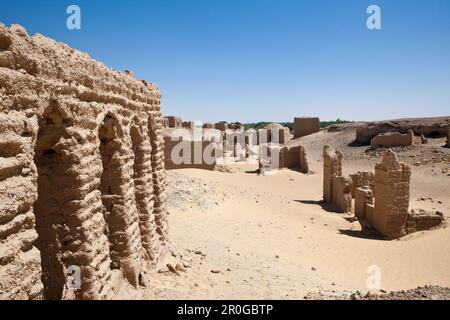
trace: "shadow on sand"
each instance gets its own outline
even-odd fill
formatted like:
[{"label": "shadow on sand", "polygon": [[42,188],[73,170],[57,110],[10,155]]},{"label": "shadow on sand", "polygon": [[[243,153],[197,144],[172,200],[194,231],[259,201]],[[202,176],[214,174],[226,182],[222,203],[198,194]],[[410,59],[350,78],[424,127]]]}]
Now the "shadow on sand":
[{"label": "shadow on sand", "polygon": [[359,142],[355,140],[356,141],[351,141],[353,142],[348,143],[348,147],[365,147],[370,146],[370,144]]},{"label": "shadow on sand", "polygon": [[348,230],[340,229],[338,230],[340,234],[345,235],[351,237],[364,239],[375,240],[383,240],[383,239],[379,233],[375,230],[363,227],[363,229],[361,230]]},{"label": "shadow on sand", "polygon": [[[355,230],[347,229],[349,230],[342,229],[338,229],[339,234],[355,238],[374,240],[383,240],[382,236],[375,230],[371,228],[360,222],[362,230]],[[338,208],[334,205],[330,203],[326,203],[321,200],[320,201],[314,200],[293,200],[296,202],[309,205],[315,205],[319,206],[324,210],[328,212],[339,213]],[[344,219],[349,222],[354,222],[359,220],[355,217],[343,216]]]},{"label": "shadow on sand", "polygon": [[321,200],[320,201],[314,200],[293,200],[296,202],[309,205],[315,205],[319,206],[324,210],[328,212],[331,212],[338,213],[338,209],[337,206],[331,203],[326,203]]}]

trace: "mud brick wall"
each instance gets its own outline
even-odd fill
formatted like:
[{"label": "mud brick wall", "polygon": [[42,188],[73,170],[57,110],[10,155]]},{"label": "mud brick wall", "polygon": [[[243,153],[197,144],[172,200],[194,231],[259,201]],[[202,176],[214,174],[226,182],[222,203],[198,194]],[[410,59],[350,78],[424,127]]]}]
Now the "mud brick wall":
[{"label": "mud brick wall", "polygon": [[303,173],[309,173],[309,168],[305,149],[301,146],[284,146],[280,147],[279,160],[279,164],[280,168],[292,169],[296,168]]},{"label": "mud brick wall", "polygon": [[355,201],[355,216],[359,219],[367,219],[366,214],[368,204],[369,205],[373,205],[373,193],[370,187],[366,186],[355,188],[354,187],[355,193],[355,197],[354,195]]},{"label": "mud brick wall", "polygon": [[[216,157],[218,145],[214,142],[206,141],[191,141],[187,140],[183,141],[182,139],[177,140],[172,137],[164,137],[165,143],[164,154],[166,171],[167,170],[183,169],[190,168],[208,170],[214,170],[216,167]],[[185,152],[191,152],[188,156],[189,160],[184,163],[179,163],[172,157],[172,153],[179,155],[180,159],[185,159]],[[212,155],[214,162],[210,163],[203,158],[204,153]],[[196,156],[196,147],[198,153]]]},{"label": "mud brick wall", "polygon": [[246,158],[252,157],[253,158],[257,157],[259,154],[258,140],[258,136],[256,130],[252,129],[248,129],[250,130],[245,131],[245,140]]},{"label": "mud brick wall", "polygon": [[323,155],[324,168],[323,175],[323,198],[325,202],[332,202],[332,176],[342,176],[342,152],[332,150],[330,146],[324,146]]},{"label": "mud brick wall", "polygon": [[371,191],[375,189],[375,178],[373,173],[371,172],[358,172],[354,174],[350,174],[350,178],[352,179],[352,187],[353,185],[352,192],[352,197],[355,198],[356,196],[356,189],[362,187],[366,187],[366,186],[370,187]]},{"label": "mud brick wall", "polygon": [[183,127],[183,123],[181,118],[173,116],[169,116],[168,118],[167,116],[169,127],[172,128],[179,128]]},{"label": "mud brick wall", "polygon": [[381,163],[376,165],[375,170],[375,189],[374,193],[375,201],[374,205],[373,226],[383,235],[389,239],[397,238],[406,235],[406,222],[408,214],[411,169],[405,164],[399,162],[395,154],[392,150],[388,150],[384,155]]},{"label": "mud brick wall", "polygon": [[378,135],[371,140],[371,147],[376,148],[383,147],[387,148],[392,147],[405,146],[409,146],[413,144],[413,140],[414,134],[412,130],[409,130],[407,134],[402,134],[398,132],[388,133],[383,133]]},{"label": "mud brick wall", "polygon": [[281,144],[285,144],[290,141],[292,136],[291,135],[289,128],[281,128],[283,129],[279,129],[279,143]]},{"label": "mud brick wall", "polygon": [[309,171],[309,166],[307,158],[306,151],[304,147],[300,146],[299,149],[299,168],[301,172],[307,174]]},{"label": "mud brick wall", "polygon": [[351,212],[352,196],[352,180],[342,176],[342,152],[332,150],[330,146],[326,145],[323,151],[324,170],[323,173],[323,198],[324,202],[332,203],[337,206],[338,212],[346,213]]},{"label": "mud brick wall", "polygon": [[[406,133],[411,129],[415,135],[420,135],[422,134],[426,137],[445,137],[450,127],[450,118],[445,119],[438,120],[422,120],[419,122],[415,121],[396,121],[380,123],[370,123],[356,129],[356,137],[355,141],[362,144],[369,144],[374,137],[380,134],[388,132],[395,132]],[[426,125],[422,122],[427,121]]]},{"label": "mud brick wall", "polygon": [[204,129],[215,129],[215,124],[213,123],[204,123],[203,126]]},{"label": "mud brick wall", "polygon": [[221,131],[225,131],[228,130],[228,124],[224,122],[214,123],[214,128]]},{"label": "mud brick wall", "polygon": [[320,119],[318,118],[314,118],[304,117],[302,118],[294,118],[294,138],[297,138],[312,134],[320,131]]},{"label": "mud brick wall", "polygon": [[[32,299],[41,297],[43,288],[41,280],[41,262],[40,253],[34,244],[38,236],[34,226],[35,220],[33,206],[37,198],[36,174],[37,170],[33,160],[33,147],[36,140],[38,128],[37,120],[26,113],[12,110],[7,113],[5,112],[3,102],[0,102],[0,216],[0,299]],[[0,75],[4,70],[0,67]]]},{"label": "mud brick wall", "polygon": [[438,227],[444,222],[444,216],[440,213],[433,213],[427,212],[423,210],[411,210],[407,218],[406,229],[407,233],[413,233],[419,231],[427,230]]},{"label": "mud brick wall", "polygon": [[299,167],[300,163],[300,146],[288,147],[286,146],[281,148],[280,155],[280,168],[294,168]]},{"label": "mud brick wall", "polygon": [[[157,87],[144,81],[135,80],[131,73],[123,74],[110,69],[85,54],[40,35],[29,37],[21,26],[13,26],[9,29],[0,24],[0,298],[10,299],[47,298],[103,299],[112,297],[123,278],[136,287],[146,268],[155,264],[162,255],[167,236],[165,180],[160,94]],[[81,289],[71,292],[65,286],[69,266],[78,266],[81,272]]]},{"label": "mud brick wall", "polygon": [[352,183],[351,179],[345,177],[339,176],[332,176],[332,200],[331,202],[337,206],[338,212],[347,213],[351,212],[352,206],[352,194],[351,196],[352,188]]},{"label": "mud brick wall", "polygon": [[196,129],[195,128],[195,122],[193,121],[187,121],[182,123],[182,127],[185,128],[192,130]]}]

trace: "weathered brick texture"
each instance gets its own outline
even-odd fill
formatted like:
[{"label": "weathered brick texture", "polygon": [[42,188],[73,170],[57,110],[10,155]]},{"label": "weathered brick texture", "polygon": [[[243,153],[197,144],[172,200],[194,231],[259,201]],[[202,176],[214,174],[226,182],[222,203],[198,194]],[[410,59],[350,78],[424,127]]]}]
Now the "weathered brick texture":
[{"label": "weathered brick texture", "polygon": [[[156,263],[161,255],[167,238],[165,179],[160,94],[157,87],[144,81],[135,80],[131,73],[123,74],[110,69],[85,54],[40,35],[29,37],[22,27],[14,26],[9,29],[0,24],[0,299],[24,299],[45,298],[106,299],[114,296],[117,283],[123,278],[136,287],[144,268]],[[81,271],[81,289],[70,293],[65,286],[69,266],[78,266]]]}]

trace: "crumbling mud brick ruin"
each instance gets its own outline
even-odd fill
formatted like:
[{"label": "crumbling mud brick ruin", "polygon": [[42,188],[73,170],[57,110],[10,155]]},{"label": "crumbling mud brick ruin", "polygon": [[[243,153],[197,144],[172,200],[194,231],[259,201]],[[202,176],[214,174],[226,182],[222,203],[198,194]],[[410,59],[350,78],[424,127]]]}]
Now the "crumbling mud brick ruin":
[{"label": "crumbling mud brick ruin", "polygon": [[394,152],[389,149],[385,152],[381,163],[376,165],[374,174],[370,172],[360,172],[350,175],[350,179],[342,176],[342,153],[332,150],[328,145],[324,147],[323,158],[324,162],[323,187],[323,202],[335,204],[339,212],[348,213],[352,212],[352,198],[354,198],[354,215],[361,221],[362,225],[374,228],[386,239],[395,239],[417,231],[426,230],[440,226],[444,220],[442,214],[438,212],[432,213],[421,211],[417,212],[413,211],[409,212],[409,200],[411,169],[405,164],[399,162]]},{"label": "crumbling mud brick ruin", "polygon": [[413,131],[414,135],[432,138],[445,137],[450,127],[450,118],[425,118],[427,119],[413,120],[407,120],[409,119],[385,122],[375,122],[369,123],[356,129],[356,137],[355,142],[359,144],[367,145],[371,144],[371,140],[379,134],[390,132],[396,132],[406,134],[411,130]]},{"label": "crumbling mud brick ruin", "polygon": [[285,168],[292,169],[296,168],[303,173],[309,173],[309,168],[305,149],[301,146],[283,146],[280,151],[279,155],[280,155],[279,165],[281,169]]},{"label": "crumbling mud brick ruin", "polygon": [[[215,170],[217,163],[217,147],[213,142],[205,140],[199,141],[184,139],[181,136],[176,139],[170,136],[165,136],[164,139],[165,146],[164,151],[165,166],[166,170],[183,169],[190,168],[206,170]],[[205,154],[209,155],[210,157],[205,157]]]},{"label": "crumbling mud brick ruin", "polygon": [[388,238],[397,238],[406,235],[405,222],[407,218],[409,206],[409,196],[411,171],[410,167],[405,164],[398,161],[394,151],[388,150],[384,155],[381,163],[375,166],[375,179],[374,202],[374,206],[372,224],[381,234]]},{"label": "crumbling mud brick ruin", "polygon": [[338,212],[346,213],[351,212],[352,204],[352,180],[342,176],[342,153],[338,151],[332,150],[330,146],[326,145],[323,151],[324,170],[323,173],[323,198],[324,202],[335,204]]},{"label": "crumbling mud brick ruin", "polygon": [[[306,174],[309,172],[308,162],[305,149],[301,146],[288,146],[272,144],[264,144],[260,146],[259,155],[259,168],[260,172],[268,172],[274,169],[294,169]],[[278,154],[277,162],[273,163],[272,157],[274,153]]]},{"label": "crumbling mud brick ruin", "polygon": [[[184,130],[178,127],[168,127],[163,130],[164,142],[164,157],[166,170],[183,169],[189,168],[209,170],[224,169],[227,165],[239,162],[259,161],[260,168],[269,165],[271,169],[296,169],[303,173],[309,173],[308,162],[305,149],[301,146],[290,146],[286,144],[292,137],[287,127],[275,123],[268,125],[265,129],[253,130],[255,129],[244,130],[240,124],[229,124],[225,122],[215,123],[214,128],[195,128],[195,130]],[[270,162],[272,151],[278,153],[277,161]]]},{"label": "crumbling mud brick ruin", "polygon": [[418,231],[431,229],[439,226],[443,223],[444,219],[442,214],[438,212],[425,212],[423,209],[418,211],[414,210],[409,211],[409,200],[411,169],[406,164],[399,162],[394,152],[389,149],[384,155],[381,163],[376,165],[375,170],[374,185],[368,185],[372,183],[369,179],[367,185],[355,188],[355,216],[362,221],[375,228],[385,239],[395,239]]},{"label": "crumbling mud brick ruin", "polygon": [[182,122],[182,127],[190,130],[194,130],[195,128],[195,122],[193,121],[184,121],[186,122]]},{"label": "crumbling mud brick ruin", "polygon": [[391,132],[381,133],[373,138],[371,140],[371,147],[374,148],[384,147],[384,148],[404,146],[409,146],[413,144],[414,132],[411,130],[404,134],[397,132]]},{"label": "crumbling mud brick ruin", "polygon": [[312,134],[320,131],[320,122],[319,118],[307,117],[302,117],[300,118],[294,118],[294,138],[298,138]]},{"label": "crumbling mud brick ruin", "polygon": [[204,129],[215,129],[215,124],[213,123],[204,123],[203,126]]},{"label": "crumbling mud brick ruin", "polygon": [[[123,74],[116,72],[93,60],[88,55],[40,35],[29,37],[22,27],[14,25],[9,29],[0,24],[0,299],[102,299],[113,298],[124,279],[136,288],[145,278],[146,269],[161,259],[167,239],[165,180],[160,94],[157,87],[144,81],[135,80],[131,73]],[[67,277],[74,267],[79,268],[81,281],[79,290],[69,290],[65,285]]]},{"label": "crumbling mud brick ruin", "polygon": [[362,187],[369,186],[373,190],[374,190],[375,182],[375,178],[373,173],[371,172],[358,172],[354,174],[350,174],[350,177],[352,181],[352,196],[354,199],[356,195],[355,192],[357,188]]},{"label": "crumbling mud brick ruin", "polygon": [[222,131],[228,130],[229,128],[228,129],[228,124],[225,122],[218,122],[220,123],[215,123],[214,128],[215,126],[215,129]]},{"label": "crumbling mud brick ruin", "polygon": [[370,179],[365,186],[357,187],[355,191],[355,216],[364,222],[373,227],[386,239],[395,239],[417,231],[426,230],[440,226],[444,221],[442,213],[436,212],[425,212],[423,209],[418,211],[414,210],[409,211],[411,169],[406,164],[399,162],[395,154],[392,150],[388,149],[385,153],[381,163],[376,165],[375,170],[374,185]]},{"label": "crumbling mud brick ruin", "polygon": [[178,117],[173,116],[169,116],[167,117],[168,121],[168,127],[173,128],[181,128],[183,125],[182,119]]}]

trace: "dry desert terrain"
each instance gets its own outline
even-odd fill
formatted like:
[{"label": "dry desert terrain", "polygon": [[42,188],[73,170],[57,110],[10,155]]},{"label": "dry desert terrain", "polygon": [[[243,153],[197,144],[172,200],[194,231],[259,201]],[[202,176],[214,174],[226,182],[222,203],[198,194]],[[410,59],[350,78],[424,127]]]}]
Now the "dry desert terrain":
[{"label": "dry desert terrain", "polygon": [[[162,266],[153,274],[146,299],[301,299],[311,297],[345,297],[356,291],[367,292],[368,267],[374,265],[380,267],[382,291],[405,290],[427,285],[450,286],[450,231],[447,227],[416,233],[394,241],[381,240],[375,233],[364,231],[352,215],[335,213],[322,203],[322,148],[328,143],[344,153],[343,169],[346,174],[360,170],[373,170],[375,163],[380,162],[382,152],[373,152],[366,146],[350,146],[356,132],[352,126],[344,126],[337,132],[324,131],[291,141],[290,144],[302,144],[307,150],[311,173],[306,175],[292,170],[280,170],[277,175],[261,176],[256,173],[257,165],[237,164],[230,173],[192,169],[168,171],[170,245],[173,261],[169,268]],[[412,165],[411,195],[410,208],[442,211],[447,219],[450,212],[450,149],[443,148],[446,139],[430,139],[428,144],[416,144],[410,147],[394,148],[400,160]]]}]

